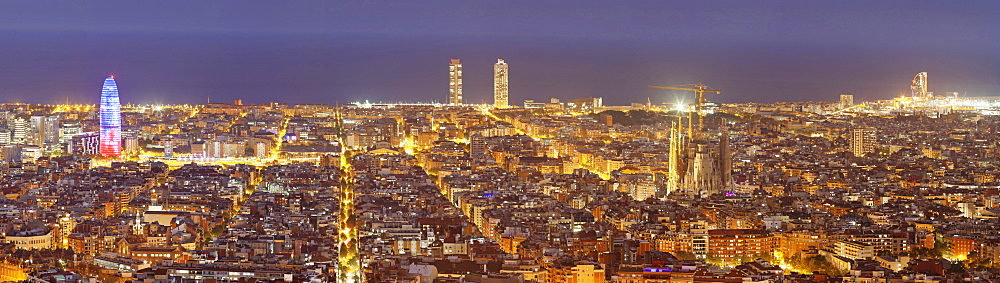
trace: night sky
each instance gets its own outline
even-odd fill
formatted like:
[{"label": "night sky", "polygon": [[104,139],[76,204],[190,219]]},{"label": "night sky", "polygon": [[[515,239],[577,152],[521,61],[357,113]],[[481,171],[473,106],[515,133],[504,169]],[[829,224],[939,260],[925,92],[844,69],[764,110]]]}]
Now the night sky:
[{"label": "night sky", "polygon": [[492,64],[501,57],[510,64],[510,103],[520,106],[524,99],[603,97],[606,104],[675,101],[679,93],[645,88],[648,84],[667,85],[706,83],[725,92],[709,99],[726,102],[754,102],[834,100],[839,93],[853,93],[859,101],[894,97],[909,91],[909,82],[918,71],[930,72],[930,90],[940,94],[954,90],[970,96],[1000,96],[1000,1],[687,1],[493,1],[473,3],[469,1],[0,1],[0,102],[60,103],[98,103],[103,77],[115,74],[124,103],[182,103],[227,102],[240,97],[246,102],[327,103],[358,101],[446,101],[448,59],[460,58],[464,64],[466,102],[481,103],[492,101]]}]

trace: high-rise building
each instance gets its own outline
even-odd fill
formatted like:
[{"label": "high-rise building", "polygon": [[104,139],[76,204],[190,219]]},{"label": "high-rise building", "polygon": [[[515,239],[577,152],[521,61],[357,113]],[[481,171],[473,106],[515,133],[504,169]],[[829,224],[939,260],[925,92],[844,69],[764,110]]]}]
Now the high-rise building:
[{"label": "high-rise building", "polygon": [[123,138],[124,150],[125,152],[130,153],[139,153],[140,151],[140,147],[138,138],[134,136],[127,136]]},{"label": "high-rise building", "polygon": [[70,144],[69,152],[76,155],[97,155],[99,152],[101,139],[99,134],[95,133],[84,133],[72,137]]},{"label": "high-rise building", "polygon": [[60,140],[64,141],[67,140],[73,136],[83,133],[81,125],[77,122],[65,122],[60,125]]},{"label": "high-rise building", "polygon": [[59,129],[60,125],[58,116],[31,116],[30,119],[29,136],[30,144],[42,146],[46,143],[57,143],[59,140]]},{"label": "high-rise building", "polygon": [[59,116],[46,116],[44,120],[44,127],[45,131],[43,136],[46,143],[58,143],[60,139],[60,134],[61,120]]},{"label": "high-rise building", "polygon": [[12,143],[19,144],[25,144],[28,137],[29,125],[28,120],[18,117],[13,119],[13,128]]},{"label": "high-rise building", "polygon": [[928,91],[928,72],[921,72],[916,75],[912,81],[911,86],[911,93],[913,97],[930,97],[934,95]]},{"label": "high-rise building", "polygon": [[100,135],[101,139],[100,148],[100,154],[104,156],[120,156],[122,151],[121,136],[121,109],[117,85],[112,75],[105,79],[102,90],[100,109]]},{"label": "high-rise building", "polygon": [[500,109],[508,108],[509,105],[508,100],[508,64],[502,59],[498,59],[497,63],[494,66],[494,107]]},{"label": "high-rise building", "polygon": [[174,147],[173,140],[168,138],[166,139],[160,140],[163,145],[164,152],[164,156],[169,158],[173,157]]},{"label": "high-rise building", "polygon": [[477,132],[470,137],[470,150],[471,155],[475,157],[480,156],[485,156],[487,148],[486,137],[481,134]]},{"label": "high-rise building", "polygon": [[462,85],[463,83],[462,66],[460,59],[451,59],[449,66],[449,105],[461,105],[463,102],[463,96]]},{"label": "high-rise building", "polygon": [[28,144],[39,146],[43,146],[45,139],[44,135],[45,129],[44,120],[45,116],[31,116],[29,119]]},{"label": "high-rise building", "polygon": [[845,108],[850,107],[854,105],[854,95],[850,94],[841,94],[840,97],[840,104],[841,108]]},{"label": "high-rise building", "polygon": [[714,230],[708,230],[708,255],[720,259],[725,262],[731,262],[739,257],[751,256],[763,253],[771,253],[778,245],[778,238],[774,236],[769,232],[765,230],[745,229],[718,229]]},{"label": "high-rise building", "polygon": [[5,161],[13,161],[17,162],[21,161],[21,154],[23,145],[11,144],[4,145],[0,145],[0,160]]},{"label": "high-rise building", "polygon": [[212,140],[210,141],[206,141],[204,145],[205,146],[204,153],[205,157],[212,158],[222,158],[223,143],[218,140]]},{"label": "high-rise building", "polygon": [[856,156],[860,157],[875,151],[877,139],[876,138],[876,129],[872,128],[853,128],[850,133],[850,151]]},{"label": "high-rise building", "polygon": [[259,141],[254,143],[254,155],[256,158],[263,159],[268,157],[269,153],[269,144],[265,142],[261,141]]},{"label": "high-rise building", "polygon": [[606,125],[604,126],[611,127],[614,125],[614,121],[613,116],[612,116],[609,114],[602,114],[600,117],[602,123]]}]

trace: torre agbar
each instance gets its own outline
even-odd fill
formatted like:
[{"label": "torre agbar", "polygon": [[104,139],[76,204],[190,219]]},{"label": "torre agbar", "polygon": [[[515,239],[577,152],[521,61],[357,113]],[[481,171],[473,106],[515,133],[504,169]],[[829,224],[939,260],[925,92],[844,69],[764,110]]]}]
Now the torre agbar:
[{"label": "torre agbar", "polygon": [[122,144],[121,137],[121,107],[116,83],[113,76],[110,76],[105,79],[102,90],[100,108],[100,154],[103,156],[120,156]]}]

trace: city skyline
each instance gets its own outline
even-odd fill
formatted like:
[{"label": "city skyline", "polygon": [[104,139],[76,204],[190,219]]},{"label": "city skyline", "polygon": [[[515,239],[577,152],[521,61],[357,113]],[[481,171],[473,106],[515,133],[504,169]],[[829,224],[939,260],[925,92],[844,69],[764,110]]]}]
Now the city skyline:
[{"label": "city skyline", "polygon": [[[392,103],[415,104],[443,104],[452,105],[473,104],[496,105],[498,97],[498,84],[506,86],[507,82],[500,84],[500,80],[507,80],[506,67],[501,68],[505,74],[499,75],[498,69],[500,65],[507,66],[502,58],[493,64],[493,73],[490,92],[488,97],[479,99],[475,102],[466,102],[463,92],[462,64],[460,59],[451,59],[449,75],[449,87],[446,91],[447,95],[442,99],[431,98],[422,100],[417,98],[382,99],[378,97],[366,98],[359,97],[354,100],[344,101],[338,99],[333,101],[300,101],[306,103],[336,104],[353,103]],[[974,96],[967,92],[949,91],[943,91],[935,92],[928,82],[929,72],[917,72],[908,88],[900,88],[899,92],[894,95],[883,97],[867,99],[861,98],[858,102],[883,100],[901,97],[918,97],[941,96],[976,99],[996,97],[1000,95]],[[225,96],[221,99],[208,96],[202,101],[177,102],[167,101],[163,98],[152,101],[129,101],[125,104],[146,105],[169,105],[215,103],[242,103],[245,98],[239,97],[229,99]],[[99,105],[103,103],[99,99],[95,102],[82,102],[72,96],[65,96],[60,101],[40,102],[22,101],[18,99],[11,101],[0,101],[0,103],[20,103],[49,105],[66,104],[88,104]],[[680,91],[656,96],[662,103],[671,104],[684,100],[689,100]],[[811,100],[791,100],[769,101],[760,103],[785,102],[819,102],[836,100],[836,95],[844,95],[857,96],[853,93],[835,93],[825,97],[817,97]],[[277,98],[252,101],[258,103],[266,103],[273,102],[295,104],[285,99]],[[517,106],[527,101],[542,99],[548,97],[526,97],[520,103],[508,100],[507,106]],[[756,101],[735,102],[729,101],[724,97],[715,96],[708,100],[720,103],[743,103]],[[641,100],[624,102],[620,105],[634,103],[644,103],[652,97],[646,97]],[[557,99],[573,99],[581,97],[550,97]],[[117,75],[109,75],[105,79],[112,79]]]},{"label": "city skyline", "polygon": [[[273,9],[285,13],[264,13],[272,10],[249,6],[242,9],[249,14],[266,14],[256,18],[224,13],[225,6],[207,5],[202,12],[160,6],[164,14],[146,19],[132,16],[150,12],[146,6],[77,4],[51,8],[31,3],[7,4],[0,21],[0,38],[9,43],[0,58],[9,66],[0,71],[0,93],[6,102],[55,103],[97,103],[85,93],[93,74],[116,73],[133,83],[128,103],[200,103],[210,98],[220,102],[241,98],[257,104],[281,98],[293,102],[328,103],[366,100],[447,102],[441,95],[448,87],[433,81],[442,61],[462,57],[465,62],[464,100],[469,103],[491,103],[492,95],[490,60],[500,57],[515,61],[518,67],[517,91],[510,94],[511,105],[538,98],[609,97],[609,104],[673,100],[675,93],[646,89],[645,85],[671,85],[705,82],[731,91],[717,100],[725,102],[761,102],[819,100],[841,93],[854,93],[860,101],[886,99],[909,91],[909,85],[899,79],[925,70],[934,76],[935,92],[957,92],[975,97],[1000,94],[996,76],[1000,71],[989,47],[1000,41],[995,34],[979,32],[997,21],[985,11],[997,10],[996,3],[971,1],[952,5],[926,3],[884,2],[863,10],[848,4],[776,2],[753,4],[733,3],[726,5],[681,3],[677,7],[639,2],[616,5],[587,1],[566,10],[540,2],[531,14],[512,13],[511,8],[471,3],[455,6],[466,13],[456,17],[432,17],[443,10],[433,5],[402,7],[429,11],[426,17],[406,14],[401,8],[382,4],[320,4],[321,10],[294,6]],[[385,26],[365,29],[357,26],[363,14]],[[508,11],[514,21],[507,25],[497,24],[507,21],[488,11]],[[25,18],[32,11],[46,11],[43,18]],[[893,9],[880,15],[875,8]],[[384,11],[371,16],[369,10]]]},{"label": "city skyline", "polygon": [[237,282],[382,283],[699,283],[1000,282],[1000,58],[997,54],[1000,2],[840,1],[423,1],[169,1],[0,2],[0,282],[112,283]]},{"label": "city skyline", "polygon": [[[690,281],[692,277],[708,282],[864,282],[893,278],[1000,278],[1000,238],[994,233],[1000,214],[1000,175],[993,164],[1000,139],[1000,102],[965,99],[916,91],[912,96],[856,104],[852,95],[842,94],[835,101],[682,105],[604,105],[600,97],[528,103],[523,107],[428,104],[246,104],[238,102],[197,105],[121,105],[128,123],[113,122],[117,82],[108,76],[101,93],[107,105],[0,104],[0,176],[9,184],[0,227],[0,280],[97,278],[103,281],[154,282],[213,279],[233,282],[252,278],[294,282],[426,282],[420,278],[456,277],[514,283]],[[94,149],[96,143],[107,146],[108,128],[128,137],[122,156],[110,156]],[[656,87],[680,90],[699,96],[722,91],[699,85]],[[914,90],[929,89],[929,75],[920,72]]]}]

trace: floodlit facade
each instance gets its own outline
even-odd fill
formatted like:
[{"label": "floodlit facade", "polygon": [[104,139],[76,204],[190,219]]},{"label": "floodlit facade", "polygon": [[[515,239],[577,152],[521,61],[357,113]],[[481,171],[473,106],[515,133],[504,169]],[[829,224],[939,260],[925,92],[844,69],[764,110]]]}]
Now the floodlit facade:
[{"label": "floodlit facade", "polygon": [[869,259],[875,256],[875,251],[873,246],[868,244],[854,241],[846,240],[840,240],[835,243],[834,247],[834,251],[839,255],[851,259]]},{"label": "floodlit facade", "polygon": [[13,134],[12,139],[13,143],[20,144],[25,143],[28,136],[29,125],[28,120],[19,117],[13,120]]},{"label": "floodlit facade", "polygon": [[763,230],[745,229],[719,229],[708,231],[708,249],[709,255],[720,259],[724,261],[741,261],[737,258],[744,257],[753,257],[762,254],[771,253],[777,245],[777,239],[767,231]]},{"label": "floodlit facade", "polygon": [[914,78],[911,85],[912,97],[931,97],[932,93],[928,91],[928,72],[919,72]]},{"label": "floodlit facade", "polygon": [[508,99],[508,64],[502,59],[498,59],[498,62],[494,66],[494,108],[504,109],[509,107]]},{"label": "floodlit facade", "polygon": [[28,129],[30,144],[39,146],[43,146],[48,143],[49,144],[59,142],[59,116],[42,116],[30,116],[30,122],[29,129]]},{"label": "floodlit facade", "polygon": [[876,146],[876,130],[873,128],[856,128],[851,130],[850,141],[850,150],[854,155],[859,157],[875,152]]},{"label": "floodlit facade", "polygon": [[120,156],[122,151],[121,134],[121,107],[116,82],[113,76],[110,76],[105,79],[102,90],[100,109],[100,135],[101,139],[100,146],[100,154],[103,156]]},{"label": "floodlit facade", "polygon": [[47,249],[52,248],[53,243],[52,238],[53,236],[52,229],[40,228],[30,229],[32,230],[12,232],[6,235],[0,242],[4,242],[12,244],[19,249],[33,250],[36,249]]},{"label": "floodlit facade", "polygon": [[449,64],[449,105],[461,105],[463,102],[463,98],[462,83],[463,85],[462,65],[459,59],[451,59],[451,62]]},{"label": "floodlit facade", "polygon": [[840,103],[842,108],[850,107],[855,105],[854,100],[854,95],[850,94],[841,94],[840,97]]}]

